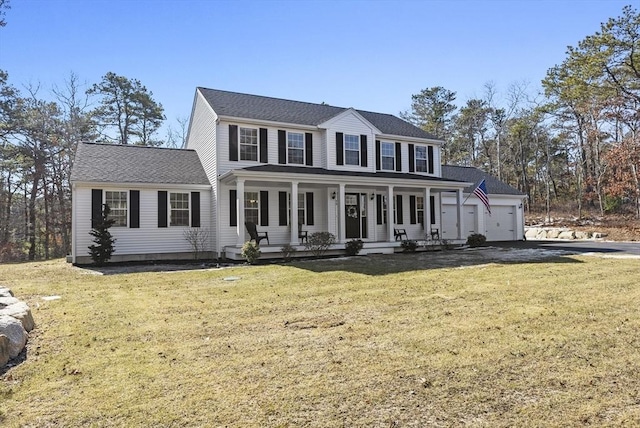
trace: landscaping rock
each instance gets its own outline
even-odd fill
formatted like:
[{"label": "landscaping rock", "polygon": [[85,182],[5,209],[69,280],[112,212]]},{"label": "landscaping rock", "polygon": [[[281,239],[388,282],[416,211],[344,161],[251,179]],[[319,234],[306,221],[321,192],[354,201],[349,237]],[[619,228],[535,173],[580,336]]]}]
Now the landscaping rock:
[{"label": "landscaping rock", "polygon": [[575,239],[588,239],[592,236],[591,235],[589,232],[577,231],[575,233]]},{"label": "landscaping rock", "polygon": [[0,287],[0,297],[14,297],[14,296],[12,292],[9,288],[4,287]]},{"label": "landscaping rock", "polygon": [[20,302],[17,298],[10,296],[12,297],[0,297],[0,309],[1,309],[7,306]]},{"label": "landscaping rock", "polygon": [[7,315],[0,315],[0,335],[6,336],[9,340],[8,351],[9,349],[9,358],[16,358],[24,348],[27,341],[28,335],[21,322],[15,318]]},{"label": "landscaping rock", "polygon": [[562,231],[560,229],[554,228],[556,229],[551,229],[547,230],[547,235],[546,233],[547,238],[552,239],[557,239],[559,235]]},{"label": "landscaping rock", "polygon": [[8,362],[10,358],[9,353],[9,338],[5,335],[0,334],[0,367],[2,367]]},{"label": "landscaping rock", "polygon": [[33,317],[30,309],[28,305],[24,302],[19,301],[18,303],[15,303],[4,308],[0,309],[0,315],[7,315],[17,319],[22,323],[24,329],[28,332],[32,330],[35,325]]},{"label": "landscaping rock", "polygon": [[539,239],[538,236],[538,234],[544,229],[538,228],[528,228],[525,233],[525,237],[531,239],[535,238]]},{"label": "landscaping rock", "polygon": [[559,239],[575,239],[575,231],[572,231],[568,230],[570,231],[565,231],[561,232],[558,236]]}]

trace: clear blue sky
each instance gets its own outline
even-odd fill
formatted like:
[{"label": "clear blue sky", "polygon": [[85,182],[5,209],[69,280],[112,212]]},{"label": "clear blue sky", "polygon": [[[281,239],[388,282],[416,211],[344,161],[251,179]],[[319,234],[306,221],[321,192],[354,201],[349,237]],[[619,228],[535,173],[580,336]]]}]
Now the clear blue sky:
[{"label": "clear blue sky", "polygon": [[10,0],[11,9],[6,12],[7,27],[0,28],[0,68],[9,72],[10,83],[19,87],[30,82],[40,82],[44,89],[63,82],[73,70],[86,84],[96,83],[108,71],[140,80],[164,106],[169,123],[179,116],[189,116],[195,88],[199,86],[396,114],[409,108],[412,94],[436,85],[458,92],[458,104],[483,93],[483,84],[492,80],[502,92],[514,81],[529,81],[534,91],[548,69],[564,60],[566,47],[599,30],[601,22],[620,15],[624,4],[636,4],[637,0],[437,1],[226,1],[185,0],[159,1],[128,0]]}]

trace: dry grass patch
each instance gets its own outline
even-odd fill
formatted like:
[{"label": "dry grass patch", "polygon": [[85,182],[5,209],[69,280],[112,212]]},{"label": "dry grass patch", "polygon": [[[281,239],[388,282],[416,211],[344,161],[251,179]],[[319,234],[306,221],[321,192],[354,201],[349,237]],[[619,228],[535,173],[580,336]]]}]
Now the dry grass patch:
[{"label": "dry grass patch", "polygon": [[[89,275],[60,261],[0,266],[0,280],[32,306],[37,327],[29,341],[27,361],[5,373],[0,384],[0,422],[7,426],[221,426],[261,427],[414,426],[520,426],[631,425],[640,419],[640,386],[637,373],[640,366],[637,303],[640,299],[638,261],[574,257],[529,264],[489,264],[475,267],[410,270],[421,259],[416,254],[341,260],[175,273],[135,273],[106,276]],[[41,296],[62,295],[62,300],[42,301]],[[240,280],[224,281],[232,275]]]}]

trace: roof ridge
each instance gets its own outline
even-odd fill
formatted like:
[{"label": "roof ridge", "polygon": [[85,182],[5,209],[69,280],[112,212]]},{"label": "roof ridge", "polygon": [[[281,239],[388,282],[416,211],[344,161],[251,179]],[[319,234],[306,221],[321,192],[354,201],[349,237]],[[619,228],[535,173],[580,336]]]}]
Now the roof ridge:
[{"label": "roof ridge", "polygon": [[213,91],[224,92],[228,94],[234,94],[253,97],[260,98],[265,98],[280,101],[294,102],[297,103],[317,106],[328,107],[340,109],[344,110],[348,110],[349,108],[331,105],[326,103],[316,103],[305,101],[294,100],[285,98],[277,97],[262,95],[252,94],[241,92],[231,91],[219,89],[215,89],[202,87],[197,88],[209,91]]},{"label": "roof ridge", "polygon": [[182,151],[187,151],[191,152],[195,151],[194,149],[178,148],[158,146],[150,146],[130,144],[116,144],[110,143],[88,142],[82,142],[82,144],[101,146],[122,147],[136,148],[151,149],[171,150]]}]

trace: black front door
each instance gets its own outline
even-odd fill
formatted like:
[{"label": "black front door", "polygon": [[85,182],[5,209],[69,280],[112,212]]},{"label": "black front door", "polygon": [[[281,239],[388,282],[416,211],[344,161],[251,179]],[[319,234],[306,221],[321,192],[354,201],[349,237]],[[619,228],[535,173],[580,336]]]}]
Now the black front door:
[{"label": "black front door", "polygon": [[358,193],[347,193],[345,196],[345,203],[346,223],[345,227],[346,233],[346,238],[351,239],[356,239],[361,237],[360,210],[360,198]]}]

